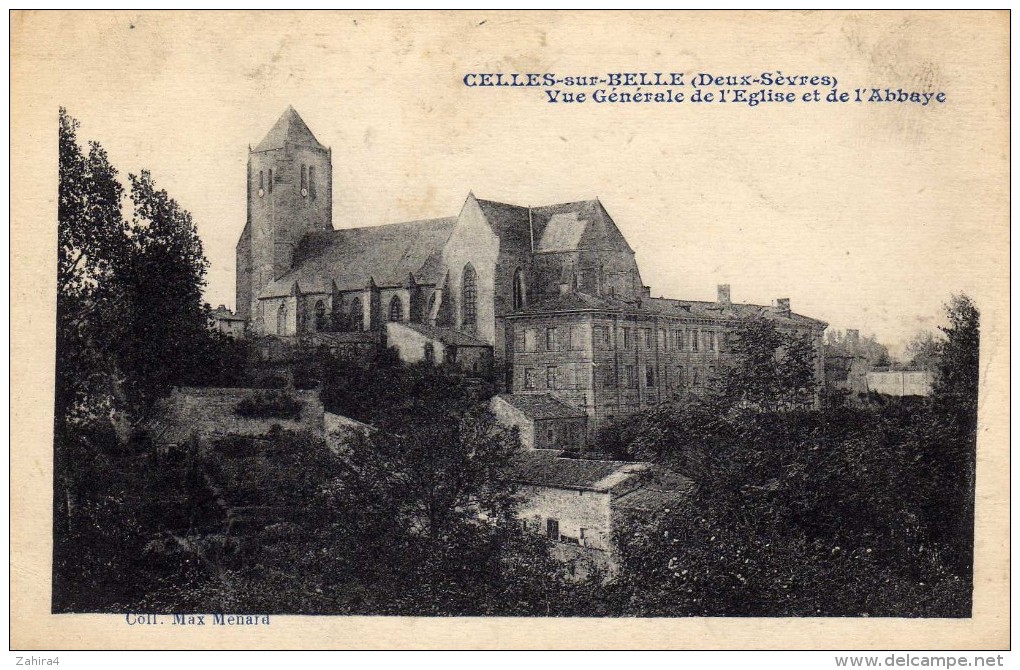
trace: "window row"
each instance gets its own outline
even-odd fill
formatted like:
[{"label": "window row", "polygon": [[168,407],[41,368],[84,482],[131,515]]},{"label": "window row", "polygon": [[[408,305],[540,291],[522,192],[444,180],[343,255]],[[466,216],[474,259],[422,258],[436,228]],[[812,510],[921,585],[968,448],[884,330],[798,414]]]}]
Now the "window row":
[{"label": "window row", "polygon": [[[314,166],[301,165],[300,172],[300,180],[299,191],[302,197],[309,197],[314,201],[317,197],[317,183],[315,170]],[[258,193],[259,197],[263,197],[267,193],[272,194],[274,187],[274,169],[268,169],[268,181],[266,178],[266,171],[259,170],[258,175]]]},{"label": "window row", "polygon": [[538,352],[540,340],[542,344],[541,351],[587,350],[588,346],[588,329],[580,325],[559,327],[550,327],[542,329],[532,328],[524,329],[524,351],[529,353]]},{"label": "window row", "polygon": [[[346,308],[342,308],[337,302],[331,315],[327,313],[327,308],[324,300],[319,300],[314,304],[313,322],[315,331],[339,330],[344,331],[359,331],[364,329],[364,312],[362,300],[355,296]],[[385,314],[388,321],[404,321],[404,302],[400,296],[393,295],[389,302]],[[278,314],[278,323],[282,324],[286,322],[286,305],[281,305]],[[301,314],[302,324],[305,316]]]},{"label": "window row", "polygon": [[714,377],[716,370],[714,365],[703,369],[695,367],[689,370],[684,366],[677,366],[673,368],[668,368],[662,373],[658,372],[655,365],[636,366],[632,365],[626,365],[621,368],[622,379],[618,379],[617,370],[613,367],[605,367],[600,374],[596,375],[597,387],[610,389],[621,388],[638,388],[640,384],[647,388],[656,387],[661,381],[668,388],[701,387]]},{"label": "window row", "polygon": [[568,390],[577,388],[579,380],[581,387],[585,386],[584,372],[576,369],[574,365],[560,365],[556,366],[547,366],[543,368],[524,368],[523,385],[524,390]]},{"label": "window row", "polygon": [[[714,352],[720,350],[720,340],[725,341],[727,335],[712,331],[690,330],[685,329],[675,330],[660,329],[658,333],[658,349],[663,350],[670,350],[698,352],[703,351]],[[607,326],[595,326],[593,330],[593,338],[597,348],[605,350],[618,348],[627,349],[642,348],[648,350],[655,349],[655,340],[652,328],[622,327],[618,336],[614,337],[614,328]]]}]

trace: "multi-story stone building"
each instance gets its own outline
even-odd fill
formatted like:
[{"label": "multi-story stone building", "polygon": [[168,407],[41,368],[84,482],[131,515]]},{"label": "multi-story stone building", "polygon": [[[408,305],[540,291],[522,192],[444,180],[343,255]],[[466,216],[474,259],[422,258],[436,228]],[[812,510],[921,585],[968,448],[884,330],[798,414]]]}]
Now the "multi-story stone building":
[{"label": "multi-story stone building", "polygon": [[816,352],[816,377],[820,382],[824,375],[821,341],[825,323],[793,313],[788,299],[779,299],[773,307],[732,303],[729,285],[719,285],[717,302],[691,301],[646,297],[626,300],[610,296],[595,296],[568,290],[561,295],[531,304],[507,316],[513,338],[508,347],[512,364],[511,393],[547,393],[586,410],[589,435],[614,418],[648,408],[680,393],[701,393],[723,369],[730,354],[730,334],[743,318],[762,316],[774,320],[781,329],[812,338]]},{"label": "multi-story stone building", "polygon": [[[506,388],[512,395],[548,395],[553,402],[509,403],[506,414],[542,407],[542,443],[564,446],[582,442],[609,419],[653,405],[681,390],[699,391],[721,368],[728,353],[727,336],[742,317],[765,315],[783,328],[807,333],[818,342],[818,380],[823,378],[820,338],[826,324],[791,312],[789,299],[779,299],[773,307],[732,303],[728,286],[720,286],[716,303],[653,298],[641,278],[635,254],[601,202],[593,200],[536,207],[513,205],[480,199],[469,193],[457,216],[368,227],[333,229],[331,149],[321,145],[294,109],[289,107],[262,141],[248,152],[248,218],[237,246],[237,310],[251,334],[285,339],[341,331],[370,345],[396,345],[405,360],[464,364],[470,371],[486,367],[490,359],[506,369]],[[563,417],[549,416],[549,407],[564,406]],[[582,430],[577,428],[578,409],[587,421]]]}]

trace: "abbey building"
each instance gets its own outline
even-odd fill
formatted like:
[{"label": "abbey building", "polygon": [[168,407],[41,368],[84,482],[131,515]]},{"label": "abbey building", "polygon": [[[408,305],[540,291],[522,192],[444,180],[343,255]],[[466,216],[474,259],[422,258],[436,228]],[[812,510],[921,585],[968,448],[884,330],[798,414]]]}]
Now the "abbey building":
[{"label": "abbey building", "polygon": [[392,346],[404,360],[457,364],[471,371],[495,363],[506,369],[507,393],[494,399],[494,410],[505,420],[518,424],[534,448],[562,448],[581,442],[611,418],[645,408],[681,391],[698,391],[722,364],[727,354],[727,335],[739,318],[762,313],[783,327],[811,334],[818,343],[818,377],[822,379],[821,336],[825,323],[793,313],[788,298],[767,306],[732,303],[728,286],[721,286],[715,303],[653,297],[642,280],[634,252],[599,200],[529,207],[484,200],[469,193],[458,213],[451,217],[345,229],[332,228],[332,151],[320,143],[293,108],[288,108],[260,143],[248,151],[248,219],[237,245],[236,286],[237,317],[245,319],[250,335],[288,339],[319,336],[349,346]]}]

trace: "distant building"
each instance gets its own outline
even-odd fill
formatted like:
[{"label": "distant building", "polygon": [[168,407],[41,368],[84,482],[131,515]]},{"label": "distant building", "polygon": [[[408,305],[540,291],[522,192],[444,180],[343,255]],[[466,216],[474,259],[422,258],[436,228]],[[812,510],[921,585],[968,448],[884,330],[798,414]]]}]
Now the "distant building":
[{"label": "distant building", "polygon": [[549,394],[505,394],[494,396],[489,407],[501,423],[518,428],[522,446],[526,449],[550,449],[583,452],[587,436],[587,415],[583,409],[567,403]]},{"label": "distant building", "polygon": [[583,576],[595,566],[612,575],[619,564],[613,540],[613,529],[627,523],[634,515],[642,515],[688,504],[694,485],[690,480],[647,463],[563,458],[556,451],[534,450],[521,453],[516,464],[515,478],[520,483],[524,499],[517,513],[525,530],[544,535],[553,542],[553,556],[574,565],[577,576]]},{"label": "distant building", "polygon": [[221,304],[214,310],[210,311],[210,328],[216,331],[235,338],[243,338],[246,324],[245,318],[238,315]]},{"label": "distant building", "polygon": [[440,364],[455,364],[467,371],[478,374],[490,372],[492,367],[492,347],[486,342],[464,333],[452,329],[421,323],[387,322],[385,331],[387,344],[398,349],[403,360],[410,363],[421,362]]}]

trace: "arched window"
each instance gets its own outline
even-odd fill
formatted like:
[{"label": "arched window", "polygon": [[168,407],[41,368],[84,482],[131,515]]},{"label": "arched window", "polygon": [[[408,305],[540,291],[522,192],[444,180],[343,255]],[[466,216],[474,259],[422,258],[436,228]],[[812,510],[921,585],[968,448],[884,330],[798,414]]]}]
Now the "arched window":
[{"label": "arched window", "polygon": [[463,323],[464,327],[477,324],[477,275],[472,265],[469,262],[464,268],[462,280]]},{"label": "arched window", "polygon": [[307,167],[303,163],[301,167],[300,180],[300,185],[301,193],[303,196],[307,194]]},{"label": "arched window", "polygon": [[273,170],[269,168],[268,175],[268,193],[272,194],[273,190]]},{"label": "arched window", "polygon": [[326,310],[324,300],[318,300],[315,305],[315,327],[317,331],[322,331],[326,329]]},{"label": "arched window", "polygon": [[350,305],[350,327],[354,330],[359,331],[363,330],[363,308],[360,298],[354,297]]},{"label": "arched window", "polygon": [[264,173],[260,170],[258,174],[258,189],[260,197],[263,193],[264,185]]},{"label": "arched window", "polygon": [[391,321],[398,322],[403,320],[403,307],[402,302],[399,296],[394,295],[390,301],[389,310],[389,320]]},{"label": "arched window", "polygon": [[525,305],[526,295],[523,274],[521,269],[517,269],[514,274],[513,281],[513,307],[514,311],[522,309]]},{"label": "arched window", "polygon": [[429,298],[428,304],[425,316],[427,322],[432,318],[435,307],[436,299],[436,293],[432,292]]},{"label": "arched window", "polygon": [[313,166],[308,167],[308,188],[309,196],[314,200],[316,197],[316,192],[315,171]]},{"label": "arched window", "polygon": [[279,307],[277,315],[277,335],[285,335],[287,330],[287,325],[288,313],[286,304],[282,303]]}]

